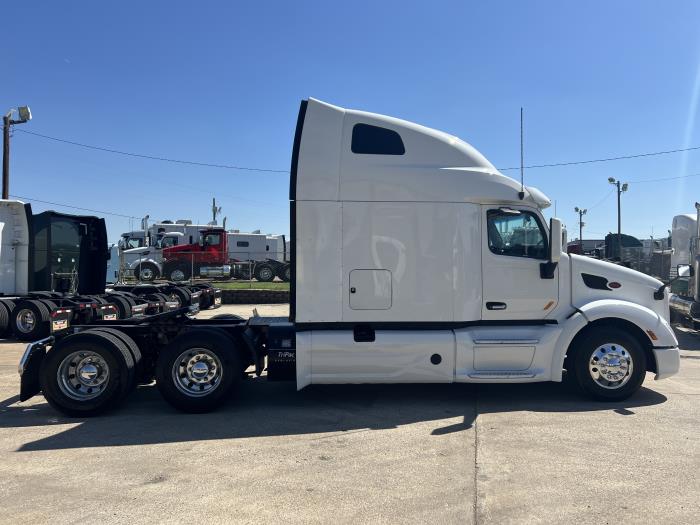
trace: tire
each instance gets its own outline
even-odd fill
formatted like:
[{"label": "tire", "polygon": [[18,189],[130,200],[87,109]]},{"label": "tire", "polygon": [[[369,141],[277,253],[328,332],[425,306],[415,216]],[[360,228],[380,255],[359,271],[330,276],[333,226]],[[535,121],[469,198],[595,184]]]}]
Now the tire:
[{"label": "tire", "polygon": [[176,286],[172,288],[172,292],[177,298],[180,302],[180,307],[185,307],[190,306],[191,302],[191,292],[187,289],[183,287]]},{"label": "tire", "polygon": [[166,270],[166,278],[171,281],[178,282],[186,281],[190,279],[191,275],[191,270],[190,266],[183,264],[175,264]]},{"label": "tire", "polygon": [[199,288],[200,293],[200,309],[202,310],[207,309],[213,305],[214,301],[214,297],[212,293],[207,293],[207,287],[203,288]]},{"label": "tire", "polygon": [[589,330],[574,342],[572,361],[573,365],[572,379],[577,388],[589,396],[601,401],[619,401],[628,398],[640,388],[646,373],[646,354],[637,339],[624,330],[606,326]]},{"label": "tire", "polygon": [[107,327],[100,327],[88,330],[89,333],[96,332],[102,332],[118,339],[123,343],[131,355],[134,363],[134,371],[137,382],[144,376],[144,367],[145,363],[142,354],[138,345],[129,335],[115,328]]},{"label": "tire", "polygon": [[14,301],[7,299],[3,299],[5,300],[0,300],[0,338],[5,338],[12,335],[11,322],[11,314],[15,307]]},{"label": "tire", "polygon": [[10,317],[10,323],[13,333],[18,340],[25,341],[34,341],[48,336],[50,331],[49,326],[50,310],[41,300],[35,299],[29,300],[22,300],[18,302]]},{"label": "tire", "polygon": [[261,282],[270,282],[274,280],[275,274],[274,270],[271,265],[265,263],[255,264],[254,274],[256,279]]},{"label": "tire", "polygon": [[[156,377],[157,387],[166,401],[174,407],[185,412],[196,413],[208,412],[218,407],[225,401],[227,396],[240,382],[241,361],[234,342],[224,331],[209,328],[189,331],[179,336],[160,353],[156,367]],[[197,377],[192,365],[197,366],[200,362],[204,365],[198,373],[207,375]]]},{"label": "tire", "polygon": [[[40,385],[45,398],[52,407],[71,417],[87,417],[97,415],[113,408],[123,401],[135,384],[134,361],[126,345],[113,335],[95,330],[90,330],[65,337],[51,349],[42,362],[40,372]],[[97,374],[90,379],[89,374]]]},{"label": "tire", "polygon": [[120,295],[110,295],[108,298],[109,302],[117,308],[118,314],[119,319],[126,319],[132,317],[132,311],[131,307],[132,305],[128,298]]},{"label": "tire", "polygon": [[287,282],[291,281],[291,266],[287,263],[283,268],[279,275],[282,281]]},{"label": "tire", "polygon": [[134,275],[138,280],[148,282],[152,282],[160,276],[160,272],[156,265],[149,263],[145,263],[136,266],[134,270]]}]

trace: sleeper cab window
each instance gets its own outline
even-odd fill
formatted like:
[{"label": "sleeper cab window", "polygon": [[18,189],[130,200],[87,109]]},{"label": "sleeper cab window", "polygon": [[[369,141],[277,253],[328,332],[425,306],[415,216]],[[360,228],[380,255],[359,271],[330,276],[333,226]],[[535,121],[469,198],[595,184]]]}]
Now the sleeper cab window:
[{"label": "sleeper cab window", "polygon": [[487,224],[488,242],[490,251],[499,255],[543,259],[547,259],[547,239],[546,234],[539,220],[535,214],[527,211],[515,210],[502,208],[489,210],[487,214]]},{"label": "sleeper cab window", "polygon": [[247,241],[237,241],[237,247],[249,247],[249,242]]},{"label": "sleeper cab window", "polygon": [[401,136],[395,131],[380,127],[361,123],[354,125],[352,132],[351,151],[356,154],[389,155],[405,155],[405,148]]}]

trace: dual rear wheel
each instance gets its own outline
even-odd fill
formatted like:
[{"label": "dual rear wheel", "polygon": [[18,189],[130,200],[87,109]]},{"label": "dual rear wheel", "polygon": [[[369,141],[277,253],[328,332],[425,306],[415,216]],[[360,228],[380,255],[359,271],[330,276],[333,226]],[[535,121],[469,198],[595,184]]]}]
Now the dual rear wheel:
[{"label": "dual rear wheel", "polygon": [[[52,407],[70,416],[77,417],[94,416],[116,407],[123,402],[136,385],[153,372],[145,367],[139,347],[131,337],[116,329],[106,327],[87,330],[66,337],[58,342],[43,359],[40,372],[40,385],[45,398]],[[206,330],[192,330],[179,336],[161,351],[155,367],[157,387],[167,402],[182,411],[197,413],[210,411],[222,404],[241,379],[241,360],[237,354],[235,341],[223,330],[210,329]]]}]

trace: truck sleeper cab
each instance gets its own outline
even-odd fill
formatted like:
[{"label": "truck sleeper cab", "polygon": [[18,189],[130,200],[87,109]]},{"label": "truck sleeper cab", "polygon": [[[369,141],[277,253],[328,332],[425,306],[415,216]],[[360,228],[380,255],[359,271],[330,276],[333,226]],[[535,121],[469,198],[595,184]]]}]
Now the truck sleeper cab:
[{"label": "truck sleeper cab", "polygon": [[562,254],[561,222],[554,217],[547,224],[543,212],[551,201],[536,188],[524,187],[502,174],[473,147],[451,135],[391,117],[344,109],[311,98],[301,104],[294,140],[290,187],[291,235],[290,315],[288,319],[192,318],[183,310],[112,324],[110,335],[101,328],[74,327],[73,332],[29,345],[20,365],[23,400],[41,390],[53,406],[69,414],[92,415],[115,405],[137,383],[134,377],[153,378],[167,401],[185,411],[201,412],[219,405],[249,365],[272,380],[295,380],[297,388],[324,383],[410,383],[563,381],[563,370],[584,393],[601,400],[621,400],[635,393],[650,370],[659,380],[679,370],[678,343],[669,324],[669,295],[662,282],[630,269],[581,256]]},{"label": "truck sleeper cab", "polygon": [[561,381],[565,366],[586,391],[598,398],[620,399],[637,390],[647,369],[661,379],[679,370],[677,342],[668,322],[668,293],[657,293],[663,283],[640,273],[611,264],[561,252],[560,222],[553,218],[549,230],[542,212],[551,202],[537,189],[522,186],[502,174],[473,147],[451,135],[391,117],[344,109],[311,99],[301,105],[294,145],[290,190],[293,264],[291,318],[296,324],[296,380],[299,388],[311,383],[380,382],[510,382]]}]

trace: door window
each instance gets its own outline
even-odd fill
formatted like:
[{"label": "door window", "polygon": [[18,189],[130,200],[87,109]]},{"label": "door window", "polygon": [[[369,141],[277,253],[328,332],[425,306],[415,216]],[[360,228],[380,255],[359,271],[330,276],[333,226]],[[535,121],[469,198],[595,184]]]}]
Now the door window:
[{"label": "door window", "polygon": [[537,216],[532,212],[508,209],[495,209],[488,211],[487,216],[488,239],[489,249],[494,253],[500,255],[541,259],[547,259],[547,238],[544,229]]}]

